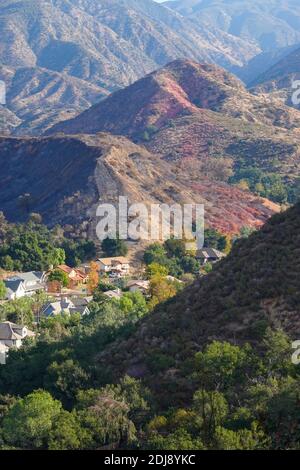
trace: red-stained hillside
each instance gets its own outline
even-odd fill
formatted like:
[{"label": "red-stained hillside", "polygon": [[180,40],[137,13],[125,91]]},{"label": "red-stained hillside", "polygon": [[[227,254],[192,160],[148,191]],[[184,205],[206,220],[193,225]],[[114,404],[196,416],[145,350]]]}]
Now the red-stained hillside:
[{"label": "red-stained hillside", "polygon": [[228,177],[211,168],[226,163],[229,169],[236,169],[241,163],[245,166],[256,166],[267,172],[279,174],[287,181],[295,179],[300,172],[300,111],[287,107],[279,101],[266,96],[256,96],[247,91],[240,81],[218,66],[198,63],[186,60],[177,60],[126,88],[113,94],[74,119],[63,122],[52,128],[51,133],[59,132],[70,133],[95,133],[103,131],[124,135],[144,145],[152,152],[162,155],[165,159],[176,161],[190,159],[196,159],[202,166],[202,174],[214,180],[228,181]]},{"label": "red-stained hillside", "polygon": [[271,205],[267,201],[218,181],[214,182],[202,175],[200,171],[191,167],[180,168],[130,141],[126,138],[101,133],[96,136],[64,136],[33,139],[0,138],[0,206],[9,220],[19,221],[28,218],[28,211],[18,203],[21,195],[29,194],[29,211],[41,213],[44,222],[52,226],[58,223],[63,225],[70,224],[88,233],[92,237],[96,236],[95,226],[98,221],[96,212],[99,202],[118,203],[118,196],[127,196],[131,203],[163,203],[170,204],[199,203],[205,205],[205,221],[207,226],[214,227],[228,234],[238,233],[243,226],[259,227],[279,208]]},{"label": "red-stained hillside", "polygon": [[160,128],[170,120],[182,115],[195,113],[200,108],[213,108],[217,102],[220,104],[236,90],[242,88],[241,83],[223,69],[213,65],[203,65],[190,61],[177,60],[165,67],[147,76],[128,87],[110,95],[107,99],[91,108],[74,119],[59,124],[53,128],[51,132],[61,131],[67,133],[76,133],[80,132],[93,133],[104,130],[119,134],[125,134],[129,136],[136,136],[147,127],[152,125]]}]

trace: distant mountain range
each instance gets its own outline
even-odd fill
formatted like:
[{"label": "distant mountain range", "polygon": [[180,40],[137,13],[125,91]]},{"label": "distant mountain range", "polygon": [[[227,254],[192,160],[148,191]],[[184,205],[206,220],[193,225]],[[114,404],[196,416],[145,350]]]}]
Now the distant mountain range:
[{"label": "distant mountain range", "polygon": [[0,7],[0,27],[1,33],[0,56],[0,79],[6,82],[8,91],[6,112],[0,108],[1,131],[18,135],[39,135],[58,122],[72,117],[104,98],[109,93],[129,85],[150,72],[178,58],[190,59],[203,63],[215,63],[233,72],[248,84],[253,82],[277,62],[293,51],[300,40],[300,7],[294,0],[274,0],[265,5],[258,1],[176,1],[159,4],[151,0],[51,0],[2,0]]},{"label": "distant mountain range", "polygon": [[298,0],[269,0],[265,1],[257,0],[177,0],[164,3],[168,7],[190,19],[199,27],[216,28],[255,44],[260,47],[262,51],[268,51],[289,46],[293,44],[300,43],[300,5]]},{"label": "distant mountain range", "polygon": [[256,93],[266,93],[270,94],[275,98],[279,99],[290,106],[294,106],[300,110],[299,104],[295,103],[292,99],[295,88],[293,90],[293,82],[300,79],[300,46],[282,58],[263,73],[257,77],[254,81],[248,85],[253,88]]},{"label": "distant mountain range", "polygon": [[14,119],[8,121],[5,130],[21,134],[39,133],[61,118],[74,115],[98,101],[108,92],[113,91],[129,84],[153,70],[176,58],[186,57],[201,61],[217,63],[227,67],[241,66],[259,52],[258,48],[241,39],[215,28],[196,27],[190,20],[151,0],[50,0],[2,0],[0,7],[0,28],[1,32],[0,59],[1,64],[0,79],[7,80],[8,73],[8,109],[15,115]]}]

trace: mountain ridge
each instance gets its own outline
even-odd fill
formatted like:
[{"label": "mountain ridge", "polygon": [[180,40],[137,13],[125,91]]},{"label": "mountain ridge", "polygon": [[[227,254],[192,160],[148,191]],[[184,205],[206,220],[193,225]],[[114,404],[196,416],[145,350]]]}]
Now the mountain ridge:
[{"label": "mountain ridge", "polygon": [[149,150],[176,164],[200,166],[202,173],[214,179],[228,182],[230,177],[238,174],[246,168],[257,168],[261,171],[282,177],[282,183],[292,188],[296,187],[300,158],[299,143],[300,111],[287,106],[271,96],[250,93],[238,79],[217,65],[200,64],[190,60],[176,60],[122,90],[114,93],[75,118],[56,125],[46,134],[64,133],[71,134],[82,132],[93,134],[99,132],[109,132],[117,135],[121,134],[144,146]]},{"label": "mountain ridge", "polygon": [[[123,137],[101,133],[94,136],[83,135],[71,136],[55,136],[40,138],[0,138],[0,159],[2,171],[0,178],[0,205],[8,220],[17,221],[27,220],[29,212],[36,212],[41,214],[45,223],[51,226],[58,224],[65,225],[76,225],[77,229],[95,239],[97,222],[96,211],[99,203],[108,203],[117,204],[120,195],[128,197],[131,203],[159,204],[163,202],[167,204],[202,203],[206,208],[206,224],[228,234],[238,233],[244,226],[260,227],[279,207],[266,200],[221,182],[212,184],[210,179],[188,168],[175,175],[173,165]],[[20,198],[26,194],[26,206],[20,204]],[[197,180],[197,184],[190,181],[192,171]]]}]

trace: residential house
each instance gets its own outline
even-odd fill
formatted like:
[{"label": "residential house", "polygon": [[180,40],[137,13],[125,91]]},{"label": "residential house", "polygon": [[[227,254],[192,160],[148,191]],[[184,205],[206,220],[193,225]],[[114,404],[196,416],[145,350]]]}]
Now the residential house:
[{"label": "residential house", "polygon": [[118,300],[123,296],[123,292],[119,289],[115,289],[117,290],[112,290],[104,292],[103,291],[103,295],[109,298],[110,299],[118,299]]},{"label": "residential house", "polygon": [[7,354],[10,348],[15,348],[19,349],[22,345],[25,338],[35,337],[35,333],[29,330],[26,326],[18,325],[8,321],[0,323],[0,363],[5,365]]},{"label": "residential house", "polygon": [[51,302],[46,303],[42,308],[37,319],[38,323],[42,317],[47,318],[54,317],[63,313],[70,315],[74,313],[79,313],[83,316],[88,315],[90,312],[87,299],[77,299],[71,300],[67,298],[64,298]]},{"label": "residential house", "polygon": [[149,291],[150,285],[150,281],[146,280],[132,280],[127,283],[127,288],[128,288],[130,292],[140,292],[144,295],[147,295]]},{"label": "residential house", "polygon": [[4,281],[4,282],[6,289],[6,299],[9,300],[15,300],[24,297],[26,294],[24,284],[22,280],[20,279],[8,279]]},{"label": "residential house", "polygon": [[204,248],[202,249],[197,251],[196,255],[196,259],[197,259],[202,263],[200,264],[214,263],[227,256],[225,254],[213,248]]},{"label": "residential house", "polygon": [[0,365],[4,365],[6,363],[6,359],[9,349],[6,345],[0,343]]},{"label": "residential house", "polygon": [[172,282],[177,282],[175,283],[184,284],[182,283],[184,282],[179,279],[173,276],[169,275],[168,276],[167,274],[166,279]]},{"label": "residential house", "polygon": [[55,270],[63,271],[67,276],[69,280],[69,287],[71,288],[75,287],[79,285],[86,284],[88,281],[88,274],[83,271],[83,270],[76,268],[72,268],[66,265],[60,265],[55,268]]},{"label": "residential house", "polygon": [[8,278],[4,281],[6,289],[6,296],[7,300],[14,300],[26,296],[31,296],[35,294],[40,291],[44,291],[46,286],[45,283],[45,273],[41,272],[33,272],[21,273],[12,277]]},{"label": "residential house", "polygon": [[105,274],[109,274],[111,278],[112,277],[121,278],[126,276],[129,275],[130,271],[130,264],[128,259],[124,257],[112,257],[110,258],[101,258],[98,260],[100,273]]}]

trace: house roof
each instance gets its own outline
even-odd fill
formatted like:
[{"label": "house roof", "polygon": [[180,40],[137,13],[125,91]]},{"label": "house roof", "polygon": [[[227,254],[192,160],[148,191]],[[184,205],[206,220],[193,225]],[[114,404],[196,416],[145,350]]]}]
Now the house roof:
[{"label": "house roof", "polygon": [[82,269],[72,268],[66,265],[60,265],[55,268],[57,271],[57,269],[62,271],[69,275],[73,272],[77,275],[76,276],[74,279],[76,282],[76,280],[79,281],[87,279],[88,275],[81,270]]},{"label": "house roof", "polygon": [[122,293],[120,289],[115,289],[117,290],[113,290],[105,292],[102,294],[109,298],[113,298],[120,299],[122,297]]},{"label": "house roof", "polygon": [[90,296],[86,297],[72,297],[72,303],[73,303],[75,307],[85,307],[93,300],[93,296]]},{"label": "house roof", "polygon": [[107,266],[111,266],[115,263],[124,264],[129,264],[129,260],[127,258],[120,256],[122,257],[99,258],[99,260],[98,261]]},{"label": "house roof", "polygon": [[88,274],[87,274],[81,270],[79,269],[75,269],[77,276],[78,277],[82,279],[86,279],[88,278]]},{"label": "house roof", "polygon": [[[44,288],[41,282],[44,274],[43,272],[28,272],[26,273],[21,273],[12,277],[7,278],[4,282],[7,290],[7,293],[11,295],[17,292],[22,284],[24,291],[36,291]],[[31,283],[32,285],[27,286],[27,283]]]},{"label": "house roof", "polygon": [[76,307],[72,308],[69,309],[70,313],[78,313],[83,316],[84,315],[86,315],[90,313],[88,306],[74,306]]},{"label": "house roof", "polygon": [[22,336],[14,331],[13,327],[12,326],[13,324],[9,322],[4,322],[0,324],[0,340],[13,340],[22,339]]},{"label": "house roof", "polygon": [[64,299],[53,302],[49,302],[43,306],[42,311],[42,315],[49,316],[55,314],[53,315],[58,315],[62,313],[64,311],[71,311],[69,310],[75,307],[73,303],[68,299]]},{"label": "house roof", "polygon": [[54,269],[58,269],[65,272],[65,273],[69,274],[73,271],[75,271],[74,269],[66,265],[60,265],[58,266]]},{"label": "house roof", "polygon": [[27,272],[21,273],[7,279],[8,280],[21,280],[25,282],[34,282],[38,283],[41,282],[42,278],[43,278],[44,274],[43,272],[33,271],[29,272]]},{"label": "house roof", "polygon": [[127,287],[130,287],[128,288],[135,286],[145,289],[148,289],[150,285],[150,282],[147,280],[132,280],[127,283]]},{"label": "house roof", "polygon": [[5,286],[8,292],[8,293],[12,294],[17,292],[21,285],[24,287],[22,279],[12,278],[4,281]]},{"label": "house roof", "polygon": [[[18,325],[8,321],[7,321],[0,323],[0,340],[15,340],[22,339],[25,337],[22,335],[23,329],[26,327],[19,325]],[[35,336],[35,333],[31,331],[26,328],[26,336],[32,337]]]},{"label": "house roof", "polygon": [[215,258],[220,259],[226,256],[225,254],[216,249],[212,248],[203,248],[202,250],[198,250],[196,256],[197,257],[208,259],[211,258]]},{"label": "house roof", "polygon": [[181,283],[182,283],[184,282],[179,279],[173,276],[168,275],[166,276],[167,280],[174,282]]}]

